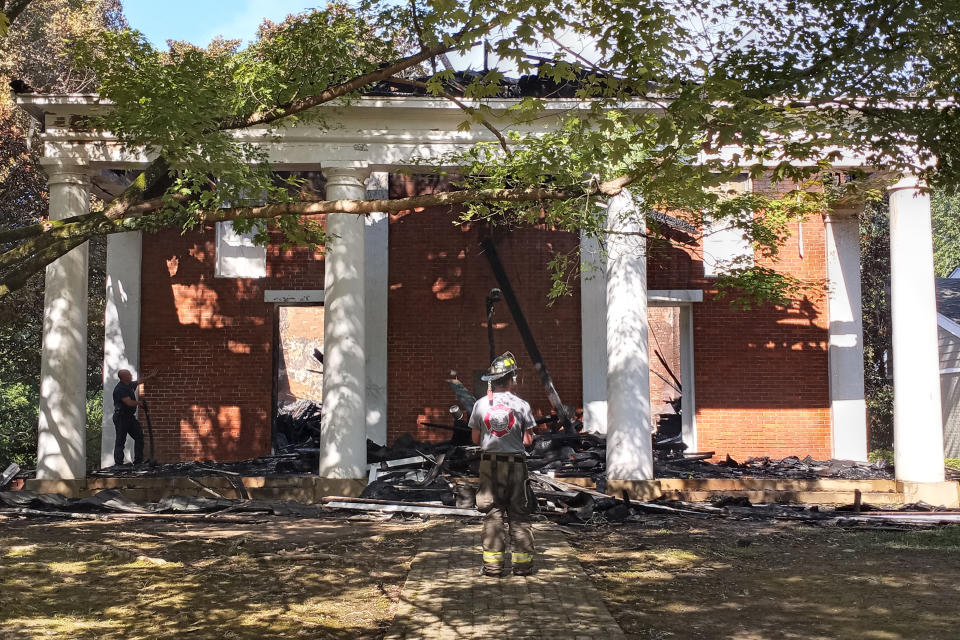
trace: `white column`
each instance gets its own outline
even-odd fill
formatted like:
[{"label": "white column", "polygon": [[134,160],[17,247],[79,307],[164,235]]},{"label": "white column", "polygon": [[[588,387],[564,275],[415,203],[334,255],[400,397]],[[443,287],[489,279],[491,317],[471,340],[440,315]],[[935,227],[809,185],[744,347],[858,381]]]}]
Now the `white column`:
[{"label": "white column", "polygon": [[828,296],[828,346],[833,458],[864,461],[867,457],[867,431],[864,386],[863,341],[861,300],[859,210],[835,210],[824,216],[827,260]]},{"label": "white column", "polygon": [[939,376],[938,344],[929,194],[919,192],[916,178],[904,178],[890,189],[891,276],[894,371],[894,430],[895,472],[898,480],[910,482],[944,482],[943,440]]},{"label": "white column", "polygon": [[[107,241],[105,297],[103,383],[103,417],[100,462],[101,468],[114,465],[113,451],[116,435],[112,418],[114,407],[112,392],[118,381],[117,372],[122,369],[128,369],[138,379],[141,308],[141,279],[142,237],[141,231],[109,235]],[[133,439],[127,439],[126,446],[128,457],[133,460]]]},{"label": "white column", "polygon": [[581,316],[583,423],[586,431],[603,434],[607,433],[607,307],[606,261],[598,240],[581,234],[580,252],[581,268]]},{"label": "white column", "polygon": [[[366,415],[367,437],[378,444],[386,444],[387,436],[387,327],[389,244],[389,215],[384,213],[372,213],[366,217],[365,238],[365,330],[366,352]],[[367,182],[366,198],[370,200],[389,198],[389,174],[385,172],[373,172]]]},{"label": "white column", "polygon": [[[319,475],[324,478],[345,479],[363,479],[366,475],[366,407],[364,271],[365,251],[365,221],[363,216],[336,213],[326,216],[326,232],[331,238],[325,255],[323,407]],[[367,170],[355,167],[327,167],[322,170],[327,180],[326,195],[327,200],[364,200]]]},{"label": "white column", "polygon": [[608,237],[607,296],[607,479],[612,480],[651,480],[653,476],[649,384],[646,252],[644,236],[640,235],[645,229],[643,217],[634,204],[630,195],[625,191],[611,199],[608,208],[608,229],[613,232]]},{"label": "white column", "polygon": [[[87,244],[83,243],[47,266],[45,277],[45,297],[38,434],[38,449],[37,478],[63,480],[85,478],[86,437],[86,357],[88,298],[87,292],[88,262]],[[51,219],[61,219],[88,213],[90,181],[85,164],[45,158],[42,163],[49,176],[49,214]]]}]

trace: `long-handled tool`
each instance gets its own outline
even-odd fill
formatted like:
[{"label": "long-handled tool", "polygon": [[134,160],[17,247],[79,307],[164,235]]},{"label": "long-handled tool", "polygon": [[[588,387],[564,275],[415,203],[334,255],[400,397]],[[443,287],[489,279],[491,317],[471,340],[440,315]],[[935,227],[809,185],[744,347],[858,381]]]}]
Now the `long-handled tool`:
[{"label": "long-handled tool", "polygon": [[491,363],[498,355],[495,348],[494,329],[494,323],[493,323],[495,303],[502,299],[502,294],[501,290],[497,288],[492,288],[486,298],[487,320],[489,351],[490,354],[489,359]]},{"label": "long-handled tool", "polygon": [[145,399],[141,399],[141,405],[143,409],[146,420],[149,439],[149,450],[148,463],[152,465],[156,463],[154,438],[151,419],[147,403]]}]

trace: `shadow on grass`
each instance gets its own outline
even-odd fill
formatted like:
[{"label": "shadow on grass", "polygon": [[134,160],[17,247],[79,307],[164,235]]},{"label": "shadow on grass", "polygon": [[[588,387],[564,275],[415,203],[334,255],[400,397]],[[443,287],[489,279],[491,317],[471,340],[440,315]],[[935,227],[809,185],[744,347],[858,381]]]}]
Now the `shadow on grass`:
[{"label": "shadow on grass", "polygon": [[685,530],[666,534],[635,527],[590,537],[580,543],[580,557],[629,638],[701,638],[741,640],[858,638],[884,640],[960,638],[960,624],[953,610],[960,591],[960,529],[903,533],[808,529],[791,526],[700,522]]},{"label": "shadow on grass", "polygon": [[270,638],[380,638],[390,620],[392,599],[399,590],[416,545],[415,532],[364,540],[338,540],[336,544],[322,547],[300,545],[288,560],[281,545],[253,537],[234,539],[179,538],[175,535],[124,531],[115,525],[108,529],[71,531],[35,521],[28,526],[0,526],[0,640],[56,637],[107,640],[161,638],[265,639]]}]

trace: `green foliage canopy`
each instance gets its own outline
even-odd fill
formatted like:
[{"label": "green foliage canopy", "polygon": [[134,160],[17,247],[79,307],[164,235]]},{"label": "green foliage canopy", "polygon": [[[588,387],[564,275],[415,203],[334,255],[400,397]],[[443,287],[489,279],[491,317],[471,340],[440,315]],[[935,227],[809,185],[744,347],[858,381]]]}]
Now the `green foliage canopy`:
[{"label": "green foliage canopy", "polygon": [[[373,83],[389,78],[419,83],[430,93],[464,107],[464,127],[483,125],[498,134],[499,144],[482,144],[441,162],[461,166],[456,187],[468,193],[465,217],[509,224],[538,221],[600,237],[605,234],[602,201],[625,186],[646,206],[668,211],[698,226],[721,223],[739,230],[762,260],[732,271],[727,286],[748,288],[746,299],[781,301],[794,282],[775,273],[775,259],[790,222],[821,210],[840,198],[865,197],[868,181],[834,181],[829,168],[845,153],[857,154],[878,171],[914,173],[934,184],[958,185],[958,109],[950,102],[960,68],[956,4],[897,0],[634,0],[628,3],[555,0],[496,1],[416,0],[403,4],[370,0],[354,6],[335,4],[262,28],[259,39],[245,50],[219,40],[204,50],[182,45],[157,52],[136,32],[103,33],[82,40],[76,47],[77,67],[91,69],[101,81],[101,94],[116,104],[96,125],[112,131],[124,143],[157,154],[162,198],[129,212],[146,191],[102,215],[123,224],[81,225],[58,231],[38,230],[22,238],[17,256],[32,268],[94,233],[197,223],[219,209],[251,201],[290,202],[289,189],[277,182],[261,150],[235,140],[232,130],[264,126],[269,134],[305,121],[323,126],[323,103],[354,100]],[[523,99],[506,112],[494,113],[487,101],[499,93],[504,75],[534,73],[557,83],[574,82],[584,107],[570,111],[551,134],[521,134],[517,125],[543,117],[548,97]],[[323,242],[322,232],[304,233],[293,205],[282,216],[272,209],[238,213],[265,238],[268,226],[277,225],[296,241]],[[427,71],[443,53],[467,53],[481,43],[493,56],[489,68],[467,80],[449,70]],[[742,173],[770,178],[778,195],[727,193],[721,186]],[[0,295],[13,287],[24,268],[0,257]]]}]

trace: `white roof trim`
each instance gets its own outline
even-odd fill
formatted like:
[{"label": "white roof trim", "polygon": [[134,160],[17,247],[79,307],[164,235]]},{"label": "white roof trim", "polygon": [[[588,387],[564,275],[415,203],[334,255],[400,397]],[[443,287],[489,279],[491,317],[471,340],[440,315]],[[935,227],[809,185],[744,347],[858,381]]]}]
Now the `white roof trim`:
[{"label": "white roof trim", "polygon": [[[339,107],[384,109],[411,108],[462,112],[462,108],[448,99],[432,96],[411,95],[407,96],[385,96],[365,95],[348,102],[341,99],[331,101],[320,106],[328,108],[335,108]],[[16,94],[15,99],[17,104],[29,109],[42,110],[52,109],[61,111],[76,107],[99,107],[115,105],[112,101],[95,94]],[[544,108],[549,111],[589,110],[598,101],[589,99],[569,98],[546,98],[544,102]],[[519,104],[524,98],[496,98],[478,99],[463,98],[459,100],[468,106],[476,107],[484,105],[494,109],[508,109]],[[641,99],[620,102],[617,108],[630,110],[653,111],[662,111],[663,107],[658,103]]]},{"label": "white roof trim", "polygon": [[938,312],[937,315],[937,325],[960,339],[960,324],[943,315]]}]

